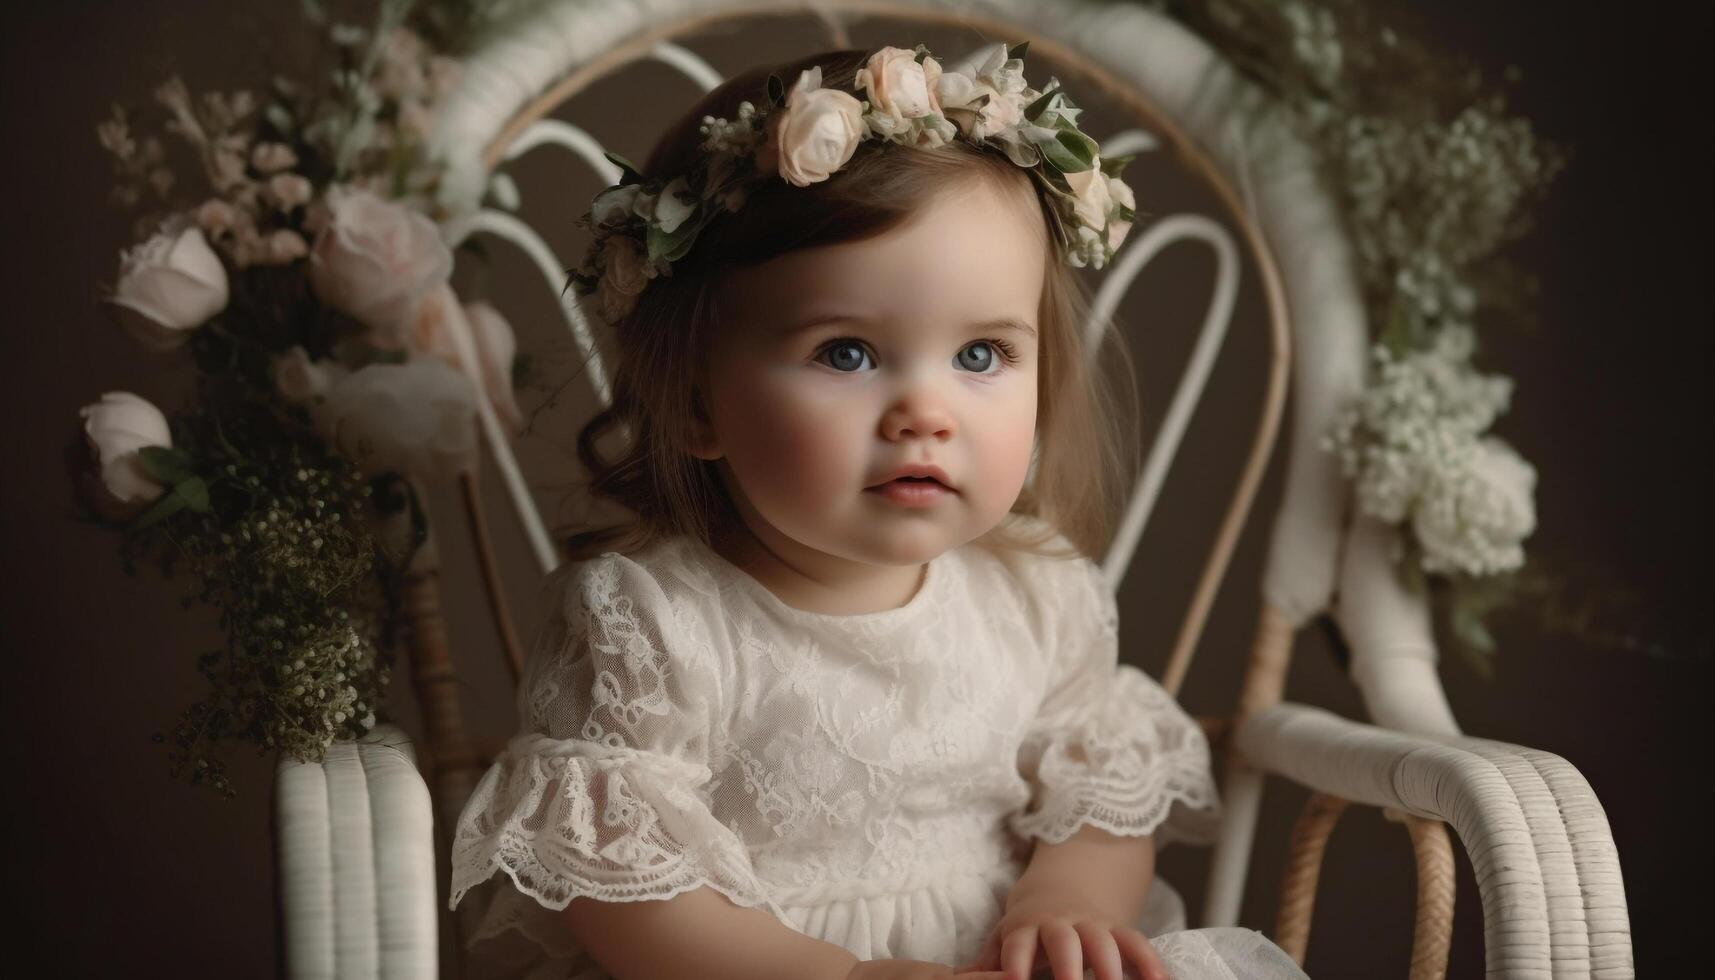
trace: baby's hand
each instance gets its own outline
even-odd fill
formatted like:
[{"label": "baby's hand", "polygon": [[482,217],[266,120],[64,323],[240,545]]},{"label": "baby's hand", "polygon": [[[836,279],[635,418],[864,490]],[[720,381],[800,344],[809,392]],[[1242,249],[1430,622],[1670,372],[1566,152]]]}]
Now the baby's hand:
[{"label": "baby's hand", "polygon": [[1004,970],[1005,980],[1032,980],[1038,945],[1046,952],[1053,980],[1084,980],[1087,965],[1097,980],[1127,980],[1134,976],[1147,980],[1171,980],[1168,972],[1147,938],[1135,929],[1112,921],[1102,910],[1083,906],[1076,898],[1047,895],[1026,897],[1009,904],[1006,913],[991,933],[976,960],[955,970],[959,975],[978,970]]}]

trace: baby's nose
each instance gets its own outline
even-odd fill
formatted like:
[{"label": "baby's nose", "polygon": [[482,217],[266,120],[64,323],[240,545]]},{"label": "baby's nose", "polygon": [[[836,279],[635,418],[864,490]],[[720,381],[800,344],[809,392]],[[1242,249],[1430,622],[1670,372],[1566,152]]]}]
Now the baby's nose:
[{"label": "baby's nose", "polygon": [[883,437],[891,441],[909,438],[931,438],[944,439],[953,435],[954,423],[951,415],[942,404],[931,396],[921,395],[912,395],[900,399],[884,413],[881,424]]}]

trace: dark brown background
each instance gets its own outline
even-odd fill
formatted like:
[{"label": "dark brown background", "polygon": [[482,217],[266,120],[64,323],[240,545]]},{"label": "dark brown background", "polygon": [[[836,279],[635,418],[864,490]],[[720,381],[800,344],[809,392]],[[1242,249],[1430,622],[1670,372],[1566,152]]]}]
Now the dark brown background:
[{"label": "dark brown background", "polygon": [[[47,974],[267,975],[276,967],[275,878],[269,824],[273,760],[231,752],[238,801],[168,781],[162,751],[148,740],[200,692],[193,655],[222,643],[210,609],[180,610],[184,584],[122,575],[112,538],[72,522],[58,457],[82,406],[109,389],[129,389],[171,408],[186,391],[183,366],[141,355],[102,316],[93,300],[130,240],[126,218],[106,204],[107,163],[92,134],[114,97],[140,102],[168,71],[181,70],[194,91],[249,83],[259,50],[292,65],[296,5],[153,1],[37,5],[8,13],[4,41],[6,317],[0,411],[7,464],[0,510],[8,566],[0,596],[5,733],[22,781],[4,809],[15,953]],[[1555,751],[1579,766],[1605,802],[1624,867],[1640,974],[1662,976],[1688,946],[1707,854],[1696,806],[1697,711],[1709,679],[1703,552],[1709,545],[1709,339],[1707,106],[1691,99],[1710,16],[1657,8],[1416,1],[1408,4],[1442,40],[1496,72],[1510,62],[1524,71],[1514,102],[1576,155],[1518,256],[1542,278],[1540,332],[1486,336],[1478,365],[1517,377],[1514,407],[1497,428],[1539,468],[1539,525],[1530,553],[1580,563],[1644,598],[1637,614],[1609,622],[1674,650],[1665,657],[1543,631],[1523,614],[1496,623],[1502,650],[1492,684],[1451,660],[1442,671],[1456,715],[1470,733]],[[1190,570],[1237,472],[1245,421],[1255,410],[1262,365],[1254,277],[1248,273],[1237,322],[1122,594],[1127,659],[1158,672],[1193,584]],[[1330,848],[1307,967],[1318,978],[1402,974],[1410,941],[1411,864],[1403,832],[1367,810],[1346,816]],[[1169,251],[1145,274],[1124,314],[1141,346],[1147,425],[1157,424],[1206,297],[1209,261],[1196,248]],[[459,533],[444,544],[450,625],[475,729],[502,738],[515,722],[471,555]],[[1253,521],[1242,540],[1182,700],[1195,714],[1229,711],[1253,621],[1266,520]],[[655,132],[627,124],[635,97],[668,109],[690,102],[689,85],[660,67],[643,66],[581,99],[573,115],[617,150],[641,160]],[[558,246],[595,186],[559,157],[536,157],[516,169],[531,213]],[[1269,929],[1287,830],[1304,793],[1276,781],[1266,800],[1243,922]],[[725,74],[823,42],[810,25],[785,23],[694,44]],[[1302,633],[1287,696],[1356,717],[1360,704],[1315,630]],[[553,347],[552,296],[516,269],[501,267],[489,282],[529,350]],[[1462,862],[1451,976],[1481,975],[1481,913],[1467,862]],[[522,540],[498,503],[491,512],[522,627],[534,626],[533,583]],[[519,446],[540,490],[561,477],[575,408]],[[1166,851],[1160,869],[1200,909],[1207,851]],[[1198,197],[1144,160],[1133,183],[1180,205]],[[1257,506],[1266,516],[1280,496],[1278,454]],[[403,674],[394,687],[401,724],[418,731]],[[902,43],[860,25],[855,42]],[[1097,136],[1111,130],[1099,106],[1086,119]],[[521,392],[527,411],[544,393]]]}]

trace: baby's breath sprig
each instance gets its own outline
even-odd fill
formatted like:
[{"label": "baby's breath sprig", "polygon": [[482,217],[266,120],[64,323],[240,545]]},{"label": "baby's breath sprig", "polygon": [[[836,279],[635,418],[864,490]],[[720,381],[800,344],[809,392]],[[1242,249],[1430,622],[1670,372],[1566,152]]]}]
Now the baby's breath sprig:
[{"label": "baby's breath sprig", "polygon": [[223,741],[249,742],[263,752],[282,749],[301,761],[320,760],[333,740],[359,738],[383,717],[393,643],[399,627],[398,578],[387,572],[410,559],[372,530],[388,497],[318,438],[306,420],[246,384],[205,375],[192,409],[171,419],[174,449],[146,451],[140,456],[154,478],[173,488],[194,480],[205,488],[199,504],[148,512],[124,529],[121,564],[133,576],[139,560],[153,556],[167,579],[188,564],[195,586],[181,601],[186,609],[199,600],[216,608],[228,645],[197,658],[210,692],[186,710],[170,734],[157,733],[155,741],[169,743],[170,773],[236,796],[216,747]]},{"label": "baby's breath sprig", "polygon": [[[1498,327],[1533,328],[1535,280],[1508,260],[1504,247],[1529,232],[1535,207],[1570,159],[1570,149],[1540,140],[1527,119],[1508,110],[1505,88],[1468,61],[1419,41],[1420,30],[1362,0],[1151,0],[1155,6],[1197,32],[1245,77],[1271,96],[1256,111],[1281,113],[1321,163],[1325,185],[1338,201],[1375,333],[1368,389],[1343,415],[1324,445],[1339,455],[1366,511],[1402,525],[1397,561],[1404,581],[1430,598],[1455,651],[1486,675],[1496,646],[1484,619],[1511,604],[1533,611],[1540,629],[1574,633],[1593,643],[1630,649],[1659,649],[1626,629],[1585,629],[1584,609],[1552,613],[1541,595],[1597,596],[1619,587],[1594,568],[1553,560],[1551,569],[1526,564],[1517,540],[1531,525],[1532,467],[1484,429],[1505,407],[1511,379],[1479,373],[1470,360],[1473,339]],[[1498,82],[1517,82],[1517,69],[1507,68]]]}]

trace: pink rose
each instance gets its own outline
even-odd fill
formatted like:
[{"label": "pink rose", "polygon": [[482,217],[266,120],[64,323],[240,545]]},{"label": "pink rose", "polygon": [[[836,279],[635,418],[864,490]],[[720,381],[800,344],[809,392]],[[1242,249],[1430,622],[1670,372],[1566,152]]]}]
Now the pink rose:
[{"label": "pink rose", "polygon": [[[498,417],[515,431],[522,427],[522,417],[511,385],[511,370],[516,351],[516,339],[511,327],[500,313],[487,303],[460,304],[451,287],[443,284],[431,292],[420,305],[410,336],[411,347],[440,359],[462,371],[493,406]],[[468,338],[468,356],[461,338]]]},{"label": "pink rose", "polygon": [[926,57],[920,65],[912,51],[896,47],[884,47],[871,55],[865,67],[856,73],[856,86],[866,91],[873,110],[901,119],[911,119],[942,112],[936,88],[943,71],[935,59]]},{"label": "pink rose", "polygon": [[370,342],[376,347],[395,350],[403,348],[412,315],[423,295],[449,278],[454,260],[435,225],[423,215],[367,191],[335,186],[325,194],[326,218],[310,255],[309,278],[316,295],[328,306],[348,314],[371,328]]},{"label": "pink rose", "polygon": [[818,66],[803,72],[787,97],[786,105],[776,109],[767,121],[767,141],[757,157],[758,169],[765,174],[777,172],[788,182],[800,187],[823,181],[850,160],[864,134],[862,102],[845,92],[821,88],[822,72]]}]

